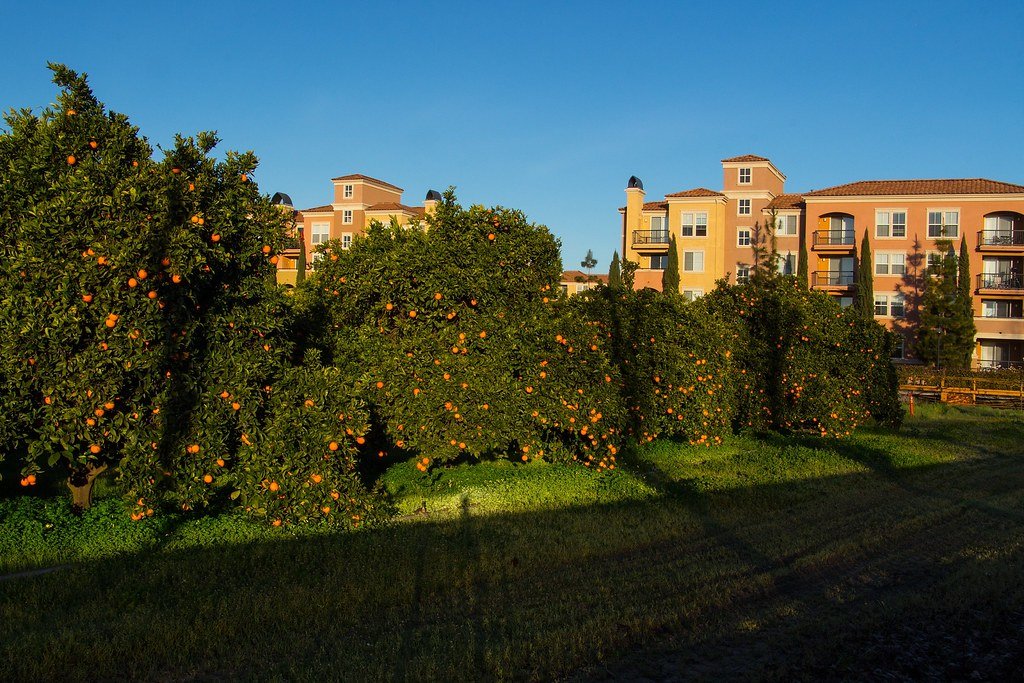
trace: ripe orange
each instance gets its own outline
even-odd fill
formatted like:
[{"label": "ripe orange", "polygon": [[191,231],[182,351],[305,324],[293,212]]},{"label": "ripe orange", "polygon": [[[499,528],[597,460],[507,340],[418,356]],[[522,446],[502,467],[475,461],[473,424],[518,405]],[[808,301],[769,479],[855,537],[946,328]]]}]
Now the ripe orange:
[{"label": "ripe orange", "polygon": [[145,280],[148,276],[148,272],[144,269],[140,269],[137,273],[139,281],[140,280]]},{"label": "ripe orange", "polygon": [[378,389],[382,389],[384,387],[384,383],[382,381],[378,381],[376,384],[376,386]]},{"label": "ripe orange", "polygon": [[203,481],[208,484],[212,483],[213,479],[213,475],[207,474],[203,477]]},{"label": "ripe orange", "polygon": [[107,318],[109,319],[106,319],[105,324],[108,328],[112,328],[116,326],[116,319],[111,318]]},{"label": "ripe orange", "polygon": [[212,234],[210,240],[215,243],[219,242],[221,238],[219,234]]},{"label": "ripe orange", "polygon": [[272,523],[273,526],[276,527],[280,527],[282,523],[280,519],[275,519]]},{"label": "ripe orange", "polygon": [[28,485],[35,485],[36,481],[36,475],[34,474],[29,474],[26,478]]},{"label": "ripe orange", "polygon": [[493,241],[495,238],[495,234],[493,233],[489,233],[488,236],[487,235],[489,241]]},{"label": "ripe orange", "polygon": [[329,450],[333,451],[337,451],[339,447],[338,443],[334,441],[331,441],[328,446]]},{"label": "ripe orange", "polygon": [[240,409],[240,404],[237,402],[233,402],[232,405],[233,410],[237,411],[238,410]]},{"label": "ripe orange", "polygon": [[318,474],[314,474],[309,478],[315,483],[320,483],[322,480],[322,476]]},{"label": "ripe orange", "polygon": [[94,454],[95,455],[100,453],[101,451],[101,447],[95,444],[90,446],[90,453]]},{"label": "ripe orange", "polygon": [[436,300],[440,300],[442,299],[442,295],[440,292],[436,292],[434,296],[435,301]]},{"label": "ripe orange", "polygon": [[357,444],[361,445],[365,444],[365,438],[361,436],[360,436],[356,438],[356,440]]},{"label": "ripe orange", "polygon": [[270,262],[272,265],[276,265],[279,261],[279,259],[277,255],[275,255],[270,258]]},{"label": "ripe orange", "polygon": [[216,461],[217,466],[221,467],[225,467],[225,462],[222,458],[218,458]]},{"label": "ripe orange", "polygon": [[75,164],[77,160],[75,156],[74,155],[70,155],[67,157],[67,161],[68,165],[73,165]]},{"label": "ripe orange", "polygon": [[174,274],[171,279],[174,284],[178,284],[182,281],[182,277],[178,274]]},{"label": "ripe orange", "polygon": [[263,253],[269,255],[271,251],[271,247],[268,245],[263,245],[262,250]]},{"label": "ripe orange", "polygon": [[151,299],[156,299],[157,297],[157,293],[155,290],[147,293],[147,297]]},{"label": "ripe orange", "polygon": [[170,259],[166,257],[164,257],[161,261],[161,265],[165,267],[169,266],[171,263]]},{"label": "ripe orange", "polygon": [[271,481],[268,487],[271,492],[276,492],[279,490],[279,486],[277,482],[275,481]]},{"label": "ripe orange", "polygon": [[87,303],[91,303],[93,299],[93,295],[91,294],[83,294],[81,298],[82,298],[83,302]]},{"label": "ripe orange", "polygon": [[98,143],[94,140],[93,140],[89,142],[89,144],[90,148],[95,150],[98,146]]},{"label": "ripe orange", "polygon": [[127,282],[128,287],[130,288],[134,288],[138,285],[138,281],[134,278],[130,278]]},{"label": "ripe orange", "polygon": [[408,314],[410,318],[414,318],[417,316],[417,312],[414,310],[410,310],[409,314]]},{"label": "ripe orange", "polygon": [[180,173],[181,172],[179,168],[175,167],[171,169],[172,174],[174,174],[176,175]]}]

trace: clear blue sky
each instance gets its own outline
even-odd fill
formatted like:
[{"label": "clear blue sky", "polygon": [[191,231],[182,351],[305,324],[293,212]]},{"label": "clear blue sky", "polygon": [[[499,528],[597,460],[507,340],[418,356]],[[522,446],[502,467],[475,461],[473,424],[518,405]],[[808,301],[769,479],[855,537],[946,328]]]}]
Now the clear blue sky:
[{"label": "clear blue sky", "polygon": [[42,107],[55,99],[45,62],[58,61],[88,73],[99,98],[130,117],[153,144],[168,143],[176,132],[219,131],[225,149],[253,149],[263,161],[256,178],[265,192],[287,191],[301,208],[331,201],[330,177],[358,171],[405,187],[405,203],[420,204],[426,191],[455,185],[461,202],[517,207],[562,238],[565,267],[575,267],[591,247],[604,271],[618,242],[625,184],[631,173],[643,178],[650,200],[694,186],[721,188],[720,159],[748,152],[770,157],[788,177],[787,191],[802,191],[869,178],[985,177],[1024,184],[1024,3],[1013,0],[982,2],[508,2],[360,2],[273,3],[269,2],[9,2],[2,14],[6,28],[0,49],[0,108]]}]

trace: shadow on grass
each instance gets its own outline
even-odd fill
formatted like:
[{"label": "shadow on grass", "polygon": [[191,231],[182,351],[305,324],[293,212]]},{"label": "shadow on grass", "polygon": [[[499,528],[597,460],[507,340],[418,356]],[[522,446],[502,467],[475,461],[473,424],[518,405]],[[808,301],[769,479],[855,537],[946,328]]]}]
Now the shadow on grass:
[{"label": "shadow on grass", "polygon": [[[12,680],[123,678],[229,678],[446,680],[551,679],[579,672],[599,676],[598,662],[612,662],[608,676],[635,677],[651,666],[656,678],[690,674],[702,677],[864,676],[860,663],[872,657],[879,675],[932,675],[875,641],[879,634],[902,634],[905,624],[919,624],[929,642],[907,645],[932,654],[961,633],[952,624],[984,625],[991,637],[963,660],[991,678],[1013,671],[1005,654],[1024,650],[1024,635],[1013,630],[1024,601],[1021,515],[1002,494],[1024,491],[1024,470],[1006,457],[898,472],[883,451],[859,446],[843,453],[871,472],[756,486],[746,490],[703,492],[644,461],[623,459],[663,495],[658,499],[479,517],[466,496],[459,519],[399,524],[353,533],[149,554],[81,564],[62,573],[0,583],[0,652]],[[932,661],[940,676],[961,673]],[[792,494],[813,484],[811,498]],[[668,650],[648,649],[660,641]]]}]

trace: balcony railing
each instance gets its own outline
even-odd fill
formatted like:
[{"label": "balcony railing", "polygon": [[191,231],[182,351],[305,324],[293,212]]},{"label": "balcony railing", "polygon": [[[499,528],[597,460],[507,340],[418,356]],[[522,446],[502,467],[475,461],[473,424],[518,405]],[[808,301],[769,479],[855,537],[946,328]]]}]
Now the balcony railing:
[{"label": "balcony railing", "polygon": [[1024,289],[1024,279],[1020,273],[983,273],[977,275],[978,287],[980,289],[1017,290]]},{"label": "balcony railing", "polygon": [[813,286],[848,287],[853,286],[855,282],[855,271],[818,271],[813,274]]},{"label": "balcony railing", "polygon": [[813,246],[831,246],[842,247],[855,245],[855,233],[845,230],[818,230],[813,233]]},{"label": "balcony railing", "polygon": [[633,233],[633,245],[669,245],[669,232],[666,230],[635,230]]},{"label": "balcony railing", "polygon": [[981,359],[979,362],[979,369],[984,370],[1018,369],[1024,368],[1024,361],[1018,360],[1005,360]]},{"label": "balcony railing", "polygon": [[978,245],[984,247],[1024,247],[1024,229],[1015,229],[1013,230],[980,230],[978,233]]}]

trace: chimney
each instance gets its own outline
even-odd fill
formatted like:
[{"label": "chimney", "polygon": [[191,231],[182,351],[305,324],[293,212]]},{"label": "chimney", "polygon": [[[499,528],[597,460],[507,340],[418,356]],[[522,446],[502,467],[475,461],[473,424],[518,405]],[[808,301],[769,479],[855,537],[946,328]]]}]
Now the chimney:
[{"label": "chimney", "polygon": [[642,213],[645,194],[642,181],[635,176],[631,176],[627,184],[626,193],[627,197],[625,221],[626,239],[628,244],[630,235],[632,231],[641,229],[642,225]]}]

